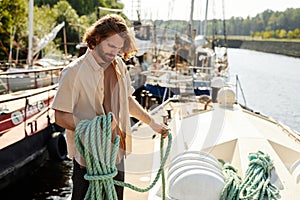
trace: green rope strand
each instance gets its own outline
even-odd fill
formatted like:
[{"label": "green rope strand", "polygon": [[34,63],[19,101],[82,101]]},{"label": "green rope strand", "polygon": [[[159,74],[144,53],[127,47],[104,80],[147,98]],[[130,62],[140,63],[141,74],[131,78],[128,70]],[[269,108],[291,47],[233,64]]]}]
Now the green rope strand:
[{"label": "green rope strand", "polygon": [[249,157],[250,161],[249,166],[246,172],[245,178],[243,180],[238,176],[234,167],[227,163],[223,165],[223,170],[222,172],[225,178],[225,185],[222,191],[221,200],[262,200],[267,198],[269,200],[275,200],[279,194],[279,189],[274,185],[270,181],[271,171],[273,164],[268,155],[266,155],[260,151],[256,154],[251,154]]},{"label": "green rope strand", "polygon": [[163,199],[165,196],[165,185],[163,169],[171,148],[172,138],[171,134],[168,130],[168,145],[164,157],[162,154],[164,141],[162,135],[160,145],[161,153],[161,164],[156,176],[152,183],[147,188],[140,188],[130,184],[119,181],[113,180],[118,172],[116,166],[116,160],[119,148],[120,137],[117,135],[112,146],[111,141],[112,136],[111,129],[111,112],[106,116],[104,115],[95,117],[92,121],[86,120],[82,120],[75,129],[75,144],[81,156],[85,158],[86,162],[87,174],[83,177],[90,182],[88,190],[85,199],[92,200],[100,200],[104,199],[117,200],[117,194],[114,187],[114,184],[132,189],[139,192],[147,192],[156,184],[162,174]]},{"label": "green rope strand", "polygon": [[[161,174],[162,185],[165,186],[165,178],[164,169],[163,171],[162,169]],[[162,200],[165,200],[165,187],[162,187]],[[163,161],[163,152],[161,149],[160,154],[160,160],[162,164]],[[161,135],[162,140],[161,138],[160,143],[160,147],[164,147],[163,146],[164,141]],[[163,136],[163,133],[162,134]]]},{"label": "green rope strand", "polygon": [[271,170],[273,166],[273,162],[271,160],[269,156],[260,151],[258,151],[258,153],[250,155],[249,157],[250,161],[249,166],[246,172],[246,175],[244,179],[241,184],[240,189],[239,198],[242,200],[252,200],[254,199],[261,200],[265,199],[266,196],[268,200],[276,200],[279,193],[279,189],[274,185],[270,182]]},{"label": "green rope strand", "polygon": [[236,174],[237,170],[231,165],[227,163],[225,163],[223,167],[223,168],[222,172],[225,178],[225,186],[223,187],[222,194],[220,199],[223,200],[238,200],[239,198],[239,189],[241,182],[241,178]]}]

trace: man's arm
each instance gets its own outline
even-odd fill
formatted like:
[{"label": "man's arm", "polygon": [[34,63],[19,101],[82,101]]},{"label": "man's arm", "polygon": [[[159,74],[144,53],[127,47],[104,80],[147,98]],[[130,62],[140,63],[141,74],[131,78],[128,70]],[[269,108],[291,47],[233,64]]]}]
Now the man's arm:
[{"label": "man's arm", "polygon": [[55,120],[56,124],[57,124],[62,127],[69,130],[75,131],[76,126],[75,125],[74,117],[72,113],[64,112],[59,110],[55,110]]},{"label": "man's arm", "polygon": [[130,96],[129,99],[129,111],[131,115],[137,119],[142,121],[147,124],[150,124],[151,122],[151,117],[149,113],[136,101],[134,97]]},{"label": "man's arm", "polygon": [[155,131],[159,133],[162,133],[162,131],[171,129],[169,127],[161,123],[159,123],[155,122],[155,120],[151,118],[150,114],[136,101],[134,97],[130,96],[129,99],[129,111],[131,115],[137,119],[142,121],[147,124]]}]

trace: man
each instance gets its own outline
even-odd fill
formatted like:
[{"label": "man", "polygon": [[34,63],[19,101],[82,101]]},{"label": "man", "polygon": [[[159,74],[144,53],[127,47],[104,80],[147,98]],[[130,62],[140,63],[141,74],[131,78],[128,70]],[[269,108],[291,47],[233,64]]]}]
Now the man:
[{"label": "man", "polygon": [[[132,95],[133,90],[130,84],[130,77],[126,69],[126,66],[119,56],[126,60],[137,52],[133,39],[127,26],[124,19],[118,15],[112,14],[104,17],[99,20],[90,27],[84,35],[83,42],[87,44],[88,48],[87,52],[69,65],[62,71],[58,90],[52,106],[55,111],[55,115],[56,123],[66,129],[66,133],[69,155],[73,160],[74,166],[72,178],[73,183],[72,200],[79,199],[83,199],[90,183],[83,178],[86,172],[85,161],[81,156],[76,148],[74,140],[74,131],[79,121],[84,120],[91,120],[96,116],[107,115],[109,111],[113,113],[112,133],[120,135],[120,149],[117,161],[118,174],[114,179],[124,181],[124,155],[131,151],[131,140],[130,136],[131,130],[130,119],[130,115],[148,124],[155,131],[161,134],[163,130],[169,130],[167,126],[155,122],[150,116],[139,104]],[[117,193],[119,199],[123,199],[123,187],[116,186]]]}]

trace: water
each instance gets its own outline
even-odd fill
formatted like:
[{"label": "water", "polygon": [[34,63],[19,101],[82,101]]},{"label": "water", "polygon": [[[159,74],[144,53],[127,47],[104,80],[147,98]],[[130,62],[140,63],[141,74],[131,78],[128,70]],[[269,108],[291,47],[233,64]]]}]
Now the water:
[{"label": "water", "polygon": [[43,167],[37,171],[34,175],[23,180],[18,183],[12,187],[2,192],[1,190],[0,199],[5,200],[61,200],[66,199],[71,193],[71,182],[70,180],[72,168],[72,162],[69,160],[59,162],[49,162]]},{"label": "water", "polygon": [[[232,74],[238,74],[247,100],[247,106],[275,119],[283,123],[300,132],[300,102],[300,93],[298,93],[300,70],[300,59],[284,56],[253,51],[237,49],[229,49],[228,53],[230,66]],[[65,200],[71,193],[71,180],[70,182],[72,164],[69,160],[58,163],[49,163],[44,167],[34,176],[22,182],[5,194],[1,194],[1,199],[43,200],[47,199],[52,200]]]},{"label": "water", "polygon": [[238,74],[240,80],[247,100],[247,106],[255,110],[287,125],[300,133],[300,94],[298,88],[300,85],[300,58],[296,58],[274,54],[238,49],[229,49],[228,53],[230,68],[232,74]]}]

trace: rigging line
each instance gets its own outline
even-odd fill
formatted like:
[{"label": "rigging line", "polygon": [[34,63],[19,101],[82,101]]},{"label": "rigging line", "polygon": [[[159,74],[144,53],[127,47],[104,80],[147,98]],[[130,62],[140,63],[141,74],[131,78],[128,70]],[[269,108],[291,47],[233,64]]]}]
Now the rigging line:
[{"label": "rigging line", "polygon": [[225,2],[226,1],[222,0],[222,4],[223,18],[223,28],[224,42],[224,46],[227,47],[228,46],[227,43],[227,36],[226,27],[225,12]]}]

